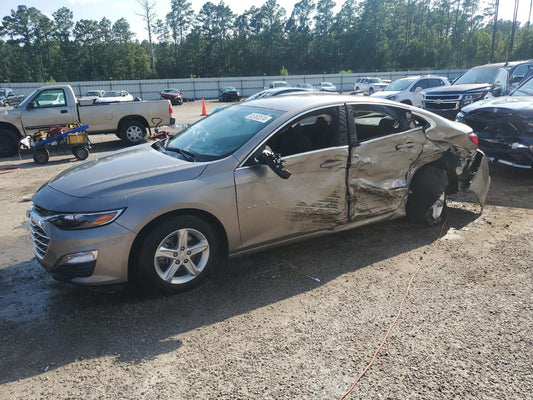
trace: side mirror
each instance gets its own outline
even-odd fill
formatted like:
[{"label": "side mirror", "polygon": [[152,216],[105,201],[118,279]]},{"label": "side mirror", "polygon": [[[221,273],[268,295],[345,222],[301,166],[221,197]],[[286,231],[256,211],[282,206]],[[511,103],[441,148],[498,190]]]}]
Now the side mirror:
[{"label": "side mirror", "polygon": [[287,179],[290,177],[291,173],[284,168],[283,163],[284,162],[281,158],[279,154],[274,153],[267,145],[255,159],[261,164],[267,165],[273,172],[283,179]]},{"label": "side mirror", "polygon": [[496,86],[491,90],[492,94],[496,97],[502,96],[503,92],[503,87],[501,86]]},{"label": "side mirror", "polygon": [[415,92],[419,92],[422,91],[422,87],[418,86],[415,88]]},{"label": "side mirror", "polygon": [[27,107],[25,107],[29,110],[34,109],[35,107],[35,105],[34,101],[30,101],[27,105]]}]

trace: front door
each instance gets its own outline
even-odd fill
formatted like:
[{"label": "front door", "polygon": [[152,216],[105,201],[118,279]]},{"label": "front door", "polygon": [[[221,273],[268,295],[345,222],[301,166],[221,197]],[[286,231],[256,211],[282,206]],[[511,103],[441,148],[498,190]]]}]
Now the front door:
[{"label": "front door", "polygon": [[287,179],[282,179],[267,166],[258,163],[251,158],[241,167],[235,171],[235,179],[238,211],[242,242],[244,247],[252,246],[298,235],[332,228],[347,221],[346,186],[346,170],[348,155],[346,124],[340,123],[341,119],[345,120],[343,109],[332,107],[310,113],[292,121],[270,138],[266,143],[275,153],[279,153],[285,161],[284,166],[292,175]]}]

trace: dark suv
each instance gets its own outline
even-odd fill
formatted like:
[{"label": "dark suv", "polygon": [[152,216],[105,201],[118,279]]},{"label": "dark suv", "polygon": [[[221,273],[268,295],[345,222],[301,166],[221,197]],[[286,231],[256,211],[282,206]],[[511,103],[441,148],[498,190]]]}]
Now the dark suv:
[{"label": "dark suv", "polygon": [[489,64],[472,68],[466,72],[454,81],[451,86],[432,89],[425,91],[422,101],[422,105],[425,109],[436,113],[449,119],[454,120],[458,112],[465,106],[481,99],[488,95],[494,97],[507,95],[513,89],[528,78],[533,75],[533,60],[517,61],[503,63]]},{"label": "dark suv", "polygon": [[26,97],[22,95],[15,95],[15,94],[11,88],[0,88],[0,106],[14,106],[19,104]]}]

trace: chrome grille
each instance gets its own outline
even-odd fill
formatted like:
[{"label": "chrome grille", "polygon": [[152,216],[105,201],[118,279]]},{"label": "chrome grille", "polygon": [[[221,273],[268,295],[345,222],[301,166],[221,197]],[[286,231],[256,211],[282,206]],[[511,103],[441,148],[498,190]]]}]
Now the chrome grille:
[{"label": "chrome grille", "polygon": [[33,243],[34,252],[38,258],[42,259],[46,253],[48,249],[50,242],[50,238],[46,233],[38,224],[30,214],[30,230]]}]

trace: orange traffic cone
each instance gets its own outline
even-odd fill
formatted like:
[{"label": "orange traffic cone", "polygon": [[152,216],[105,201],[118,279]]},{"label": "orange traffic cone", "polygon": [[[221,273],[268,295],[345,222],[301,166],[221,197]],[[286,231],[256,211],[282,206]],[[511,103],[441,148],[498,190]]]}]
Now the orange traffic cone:
[{"label": "orange traffic cone", "polygon": [[201,115],[204,116],[206,116],[207,115],[206,106],[204,98],[202,98],[202,111]]}]

